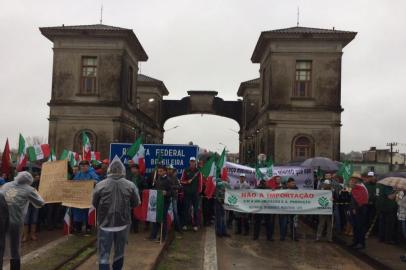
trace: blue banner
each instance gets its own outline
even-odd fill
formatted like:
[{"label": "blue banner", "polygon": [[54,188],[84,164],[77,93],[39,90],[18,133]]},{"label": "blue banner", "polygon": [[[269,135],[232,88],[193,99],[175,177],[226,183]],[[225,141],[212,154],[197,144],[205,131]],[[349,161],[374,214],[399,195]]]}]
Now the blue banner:
[{"label": "blue banner", "polygon": [[[184,145],[175,145],[153,144],[144,144],[145,152],[145,156],[146,172],[148,176],[155,168],[158,163],[167,166],[172,164],[177,170],[179,178],[183,171],[189,164],[190,157],[197,157],[198,153],[198,146]],[[116,155],[121,159],[124,164],[128,164],[128,160],[132,159],[127,155],[127,151],[132,144],[130,143],[111,143],[110,146],[110,155],[109,157],[111,161]]]}]

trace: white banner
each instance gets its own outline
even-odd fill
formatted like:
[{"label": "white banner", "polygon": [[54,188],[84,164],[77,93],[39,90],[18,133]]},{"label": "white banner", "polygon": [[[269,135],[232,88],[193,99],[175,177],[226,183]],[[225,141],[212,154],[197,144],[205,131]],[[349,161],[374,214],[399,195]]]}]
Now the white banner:
[{"label": "white banner", "polygon": [[[296,184],[299,189],[313,189],[313,182],[314,180],[313,171],[311,168],[298,166],[273,166],[273,176],[290,177],[294,177]],[[235,185],[239,180],[239,175],[243,172],[246,176],[246,180],[252,187],[256,187],[255,169],[250,167],[234,163],[228,162],[227,161],[226,166],[231,187],[235,186]],[[260,168],[261,171],[265,176],[267,168]]]},{"label": "white banner", "polygon": [[332,208],[333,204],[332,197],[332,192],[328,190],[276,190],[274,191],[266,189],[236,190],[227,189],[225,194],[224,209],[246,213],[271,214],[284,214],[313,215],[332,215]]}]

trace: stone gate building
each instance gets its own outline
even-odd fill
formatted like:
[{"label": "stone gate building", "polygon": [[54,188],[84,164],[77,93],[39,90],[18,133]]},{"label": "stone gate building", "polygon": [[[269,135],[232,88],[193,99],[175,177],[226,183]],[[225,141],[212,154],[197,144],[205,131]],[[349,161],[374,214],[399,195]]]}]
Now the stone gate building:
[{"label": "stone gate building", "polygon": [[52,89],[49,123],[49,142],[59,154],[64,148],[80,151],[81,140],[79,135],[84,131],[89,135],[94,148],[101,152],[103,157],[108,156],[110,142],[132,142],[136,136],[142,136],[145,143],[162,143],[165,120],[175,116],[197,113],[215,114],[236,120],[240,126],[240,159],[241,163],[254,162],[259,153],[271,155],[277,163],[299,161],[312,156],[324,156],[339,160],[340,151],[341,105],[341,69],[342,49],[356,36],[355,32],[300,27],[296,27],[262,32],[253,53],[251,61],[259,64],[259,78],[241,83],[237,93],[243,100],[227,101],[217,97],[217,91],[188,91],[188,96],[180,100],[162,99],[170,93],[162,81],[138,73],[138,61],[147,61],[148,56],[132,30],[123,28],[99,24],[93,25],[48,27],[40,28],[41,33],[54,43]]}]

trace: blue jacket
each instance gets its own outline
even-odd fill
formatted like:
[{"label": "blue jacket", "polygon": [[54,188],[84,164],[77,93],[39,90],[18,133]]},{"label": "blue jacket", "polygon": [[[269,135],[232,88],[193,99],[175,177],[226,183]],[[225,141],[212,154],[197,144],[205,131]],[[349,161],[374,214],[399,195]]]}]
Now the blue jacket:
[{"label": "blue jacket", "polygon": [[88,172],[86,173],[79,172],[74,176],[73,180],[96,180],[98,182],[101,180],[93,168],[89,168]]}]

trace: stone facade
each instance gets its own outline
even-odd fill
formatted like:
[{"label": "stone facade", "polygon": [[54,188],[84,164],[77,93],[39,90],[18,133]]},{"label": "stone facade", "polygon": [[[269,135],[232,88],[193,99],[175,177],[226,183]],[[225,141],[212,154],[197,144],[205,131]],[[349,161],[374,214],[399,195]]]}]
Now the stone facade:
[{"label": "stone facade", "polygon": [[355,37],[356,33],[343,31],[296,27],[291,28],[262,32],[257,44],[251,60],[260,64],[260,78],[255,80],[242,83],[237,94],[244,99],[245,118],[241,132],[240,154],[242,162],[255,162],[256,157],[260,152],[272,157],[278,163],[285,163],[303,160],[313,156],[323,156],[339,160],[340,152],[341,103],[341,67],[342,49]]},{"label": "stone facade", "polygon": [[141,107],[147,88],[156,93],[156,101],[162,100],[162,95],[167,94],[158,87],[142,82],[139,91],[137,86],[138,76],[138,62],[148,60],[147,55],[132,30],[98,24],[100,25],[48,27],[40,28],[41,33],[53,42],[53,60],[52,93],[50,102],[49,133],[49,144],[55,147],[55,151],[59,154],[65,149],[81,152],[81,133],[86,132],[90,138],[93,150],[100,151],[102,158],[108,157],[110,142],[133,142],[135,137],[140,134],[151,142],[161,142],[163,134],[160,124],[154,118],[160,112],[150,115],[147,108]]},{"label": "stone facade", "polygon": [[169,93],[162,81],[138,73],[138,62],[148,60],[147,55],[132,30],[99,24],[84,26],[68,26],[40,28],[42,34],[54,43],[52,90],[50,105],[49,143],[56,148],[58,155],[64,148],[80,152],[81,139],[80,135],[84,130],[91,138],[93,148],[101,152],[102,157],[108,156],[110,142],[131,142],[140,135],[146,143],[161,143],[163,139],[163,124],[170,118],[186,114],[207,113],[234,119],[240,126],[240,163],[254,163],[258,154],[263,153],[272,157],[276,163],[300,161],[313,156],[323,156],[338,160],[340,155],[341,101],[341,70],[342,50],[356,36],[355,32],[298,27],[262,32],[251,59],[253,63],[259,63],[259,78],[241,83],[237,93],[243,100],[227,101],[217,97],[217,91],[189,91],[187,96],[180,100],[162,99]]}]

